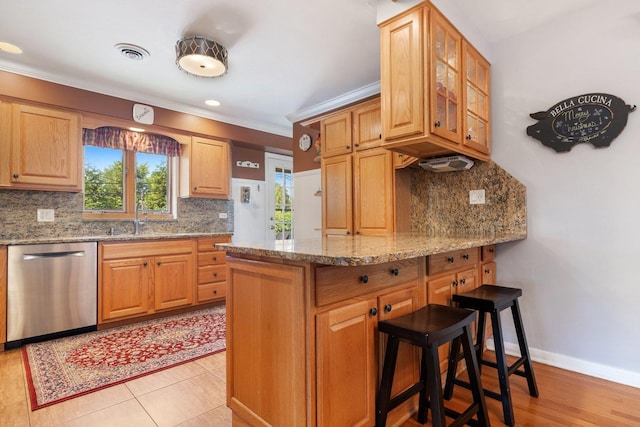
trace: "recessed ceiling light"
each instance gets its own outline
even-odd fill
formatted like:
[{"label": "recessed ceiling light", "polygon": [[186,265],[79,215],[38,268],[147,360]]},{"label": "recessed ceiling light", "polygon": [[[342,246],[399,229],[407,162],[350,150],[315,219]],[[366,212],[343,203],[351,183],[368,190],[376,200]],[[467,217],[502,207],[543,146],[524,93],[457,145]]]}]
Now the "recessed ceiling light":
[{"label": "recessed ceiling light", "polygon": [[17,54],[21,54],[22,50],[17,46],[7,42],[0,42],[0,51],[10,53]]},{"label": "recessed ceiling light", "polygon": [[221,105],[219,101],[210,99],[212,100],[207,100],[206,99],[205,104],[209,106],[213,106],[216,107]]}]

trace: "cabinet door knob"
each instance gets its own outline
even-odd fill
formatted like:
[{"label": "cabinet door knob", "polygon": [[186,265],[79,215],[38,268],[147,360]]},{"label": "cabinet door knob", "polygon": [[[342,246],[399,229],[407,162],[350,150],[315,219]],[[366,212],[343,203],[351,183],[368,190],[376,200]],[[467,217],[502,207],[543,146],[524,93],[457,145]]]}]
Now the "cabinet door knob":
[{"label": "cabinet door knob", "polygon": [[212,259],[214,260],[212,261],[216,261],[217,259],[217,258],[215,255]]},{"label": "cabinet door knob", "polygon": [[216,295],[217,294],[217,290],[213,290],[213,294]]},{"label": "cabinet door knob", "polygon": [[490,274],[491,272],[491,270],[490,269],[486,269],[484,270],[485,274]]},{"label": "cabinet door knob", "polygon": [[364,284],[368,283],[368,276],[366,275],[362,275],[362,277],[361,275],[359,279],[361,281],[359,282],[366,283]]},{"label": "cabinet door knob", "polygon": [[378,311],[377,308],[373,307],[374,308],[371,308],[369,312],[370,316],[376,316]]},{"label": "cabinet door knob", "polygon": [[464,254],[463,257],[466,261],[467,260],[469,259],[469,254]]},{"label": "cabinet door knob", "polygon": [[398,276],[399,274],[399,269],[397,268],[392,268],[391,270],[391,274],[394,276]]},{"label": "cabinet door knob", "polygon": [[[359,147],[359,145],[360,144],[356,143],[355,142],[354,147]],[[348,145],[347,148],[348,150]]]},{"label": "cabinet door knob", "polygon": [[447,259],[449,263],[454,263],[455,261],[454,257],[450,257]]},{"label": "cabinet door knob", "polygon": [[452,286],[458,286],[458,281],[454,280],[452,283]]},{"label": "cabinet door knob", "polygon": [[19,178],[19,174],[15,173],[14,172],[13,177],[14,179],[18,179]]},{"label": "cabinet door knob", "polygon": [[145,267],[149,264],[146,262],[144,262],[143,265]]},{"label": "cabinet door knob", "polygon": [[347,146],[346,144],[345,149],[349,150],[351,148],[348,144]]},{"label": "cabinet door knob", "polygon": [[441,126],[441,122],[440,121],[436,121],[434,124],[435,127],[437,128]]},{"label": "cabinet door knob", "polygon": [[466,138],[467,140],[471,140],[472,138],[472,136],[471,135],[467,135]]},{"label": "cabinet door knob", "polygon": [[197,191],[198,187],[196,186],[192,189],[195,191]]},{"label": "cabinet door knob", "polygon": [[161,262],[159,261],[157,261],[157,265],[160,266],[161,264]]},{"label": "cabinet door knob", "polygon": [[356,230],[355,234],[358,235],[360,234],[360,231],[358,230]]},{"label": "cabinet door knob", "polygon": [[466,282],[466,278],[465,280],[464,278],[460,280],[460,284],[464,285]]},{"label": "cabinet door knob", "polygon": [[496,251],[492,248],[488,250],[490,254],[491,253],[494,253]]},{"label": "cabinet door knob", "polygon": [[391,304],[387,304],[388,305],[385,305],[384,310],[386,313],[387,311],[387,313],[392,311],[392,306]]},{"label": "cabinet door knob", "polygon": [[379,139],[382,139],[382,134],[379,134]]},{"label": "cabinet door knob", "polygon": [[350,235],[350,231],[346,231],[346,235]]}]

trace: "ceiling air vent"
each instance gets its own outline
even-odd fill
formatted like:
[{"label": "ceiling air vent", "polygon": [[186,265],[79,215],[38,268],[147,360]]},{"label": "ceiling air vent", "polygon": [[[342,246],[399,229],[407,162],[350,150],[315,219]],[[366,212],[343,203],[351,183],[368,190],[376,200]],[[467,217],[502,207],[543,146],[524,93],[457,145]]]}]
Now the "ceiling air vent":
[{"label": "ceiling air vent", "polygon": [[150,55],[148,51],[142,47],[131,44],[125,43],[120,43],[115,45],[115,47],[120,53],[122,55],[129,59],[136,60],[142,60]]},{"label": "ceiling air vent", "polygon": [[456,171],[470,169],[474,164],[473,160],[460,155],[446,157],[434,158],[420,161],[419,165],[421,168],[435,172],[441,172]]}]

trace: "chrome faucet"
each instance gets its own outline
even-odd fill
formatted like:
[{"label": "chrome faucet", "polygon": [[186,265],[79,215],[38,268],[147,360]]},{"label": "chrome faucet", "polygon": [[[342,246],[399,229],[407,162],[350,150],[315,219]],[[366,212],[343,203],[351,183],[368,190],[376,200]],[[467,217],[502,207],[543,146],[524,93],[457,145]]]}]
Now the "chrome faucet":
[{"label": "chrome faucet", "polygon": [[[139,236],[140,232],[140,226],[145,225],[146,221],[147,213],[147,209],[144,200],[145,195],[144,191],[140,191],[140,202],[135,204],[135,214],[134,225],[135,229],[134,234]],[[143,215],[145,219],[141,220],[139,218],[139,213],[141,209],[143,211]]]}]

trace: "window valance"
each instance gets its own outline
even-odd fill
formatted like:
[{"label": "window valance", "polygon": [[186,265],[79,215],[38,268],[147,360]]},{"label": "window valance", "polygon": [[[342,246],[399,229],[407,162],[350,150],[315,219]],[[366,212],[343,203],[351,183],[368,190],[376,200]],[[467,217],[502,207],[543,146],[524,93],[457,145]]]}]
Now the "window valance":
[{"label": "window valance", "polygon": [[170,137],[162,135],[137,132],[115,127],[101,127],[94,129],[83,129],[82,141],[84,145],[140,152],[154,154],[166,155],[172,157],[178,157],[181,153],[181,147],[178,141]]}]

